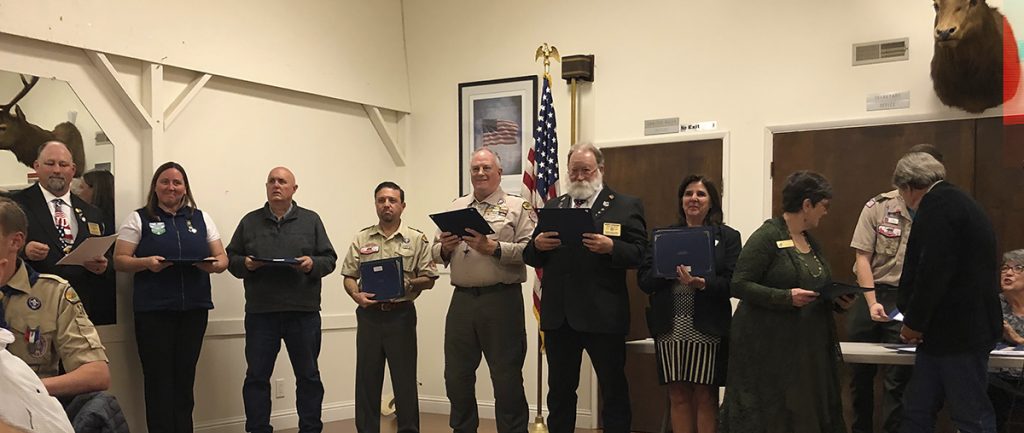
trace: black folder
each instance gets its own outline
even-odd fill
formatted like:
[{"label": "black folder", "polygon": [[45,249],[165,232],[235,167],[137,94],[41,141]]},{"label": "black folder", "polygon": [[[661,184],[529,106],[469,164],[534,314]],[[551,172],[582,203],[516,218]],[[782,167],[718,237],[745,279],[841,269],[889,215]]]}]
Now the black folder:
[{"label": "black folder", "polygon": [[583,233],[597,233],[594,220],[589,209],[585,208],[537,208],[538,220],[533,236],[543,232],[558,232],[558,237],[564,245],[582,245]]},{"label": "black folder", "polygon": [[820,296],[828,300],[833,300],[836,298],[849,294],[858,294],[866,291],[875,290],[872,288],[868,288],[837,282],[828,282],[816,291],[820,293]]},{"label": "black folder", "polygon": [[188,265],[193,265],[199,263],[213,263],[217,261],[212,258],[165,258],[160,262],[170,263],[175,266]]},{"label": "black folder", "polygon": [[690,273],[697,276],[706,277],[714,274],[714,237],[710,227],[673,227],[675,228],[659,229],[655,230],[653,234],[655,272],[657,277],[672,279],[677,279],[676,267],[680,265],[690,266]]},{"label": "black folder", "polygon": [[269,265],[294,265],[299,263],[297,259],[292,257],[280,258],[256,257],[251,257],[252,260],[263,263]]},{"label": "black folder", "polygon": [[488,235],[494,233],[490,226],[476,208],[464,208],[430,215],[431,218],[441,231],[448,232],[460,237],[469,235],[465,228],[472,229],[484,235]]},{"label": "black folder", "polygon": [[404,287],[403,264],[401,256],[391,258],[362,262],[360,266],[360,281],[361,291],[376,294],[371,300],[378,301],[387,301],[404,296]]}]

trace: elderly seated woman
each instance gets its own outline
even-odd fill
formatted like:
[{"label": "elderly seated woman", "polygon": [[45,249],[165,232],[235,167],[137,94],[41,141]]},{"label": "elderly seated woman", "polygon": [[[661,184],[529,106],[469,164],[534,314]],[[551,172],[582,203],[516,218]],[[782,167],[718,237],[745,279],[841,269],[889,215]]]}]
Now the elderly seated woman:
[{"label": "elderly seated woman", "polygon": [[[1004,253],[1000,276],[1001,292],[1000,297],[1003,320],[1003,343],[1014,345],[1024,345],[1024,249],[1018,249]],[[1024,412],[1024,376],[1024,370],[1006,368],[989,374],[989,393],[996,414],[997,428],[999,432],[1018,431],[1007,428],[1011,409],[1016,407],[1018,412]]]}]

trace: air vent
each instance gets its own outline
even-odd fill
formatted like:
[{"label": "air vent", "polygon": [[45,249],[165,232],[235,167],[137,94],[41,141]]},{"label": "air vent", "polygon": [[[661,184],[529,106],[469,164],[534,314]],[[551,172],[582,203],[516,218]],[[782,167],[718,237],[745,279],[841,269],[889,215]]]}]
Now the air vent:
[{"label": "air vent", "polygon": [[853,45],[853,66],[878,63],[900,61],[904,61],[909,59],[909,38],[898,39],[863,43]]}]

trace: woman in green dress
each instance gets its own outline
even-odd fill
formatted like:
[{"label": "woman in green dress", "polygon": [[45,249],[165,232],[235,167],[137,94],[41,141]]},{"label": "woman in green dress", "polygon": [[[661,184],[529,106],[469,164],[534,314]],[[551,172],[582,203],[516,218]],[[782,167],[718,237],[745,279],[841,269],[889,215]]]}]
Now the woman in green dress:
[{"label": "woman in green dress", "polygon": [[[819,297],[816,290],[831,279],[830,269],[818,245],[806,232],[817,227],[821,218],[828,213],[832,192],[829,182],[817,172],[798,171],[788,177],[782,193],[783,215],[767,221],[752,234],[741,251],[732,280],[732,295],[741,300],[732,321],[726,392],[723,405],[720,431],[732,433],[829,433],[846,432],[837,367],[840,356],[832,313],[837,304]],[[837,300],[847,306],[853,299]]]}]

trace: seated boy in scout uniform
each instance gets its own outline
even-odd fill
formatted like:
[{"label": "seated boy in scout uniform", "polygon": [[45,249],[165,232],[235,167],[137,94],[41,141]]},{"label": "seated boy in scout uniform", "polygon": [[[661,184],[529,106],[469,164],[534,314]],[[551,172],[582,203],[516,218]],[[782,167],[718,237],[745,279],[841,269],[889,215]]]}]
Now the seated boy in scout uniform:
[{"label": "seated boy in scout uniform", "polygon": [[17,340],[6,347],[9,352],[25,361],[41,379],[49,394],[58,397],[68,397],[89,392],[106,390],[109,386],[110,376],[105,350],[74,289],[63,279],[55,275],[39,274],[17,257],[19,250],[24,247],[27,229],[26,216],[17,204],[8,199],[0,198],[0,326],[10,330]]}]

